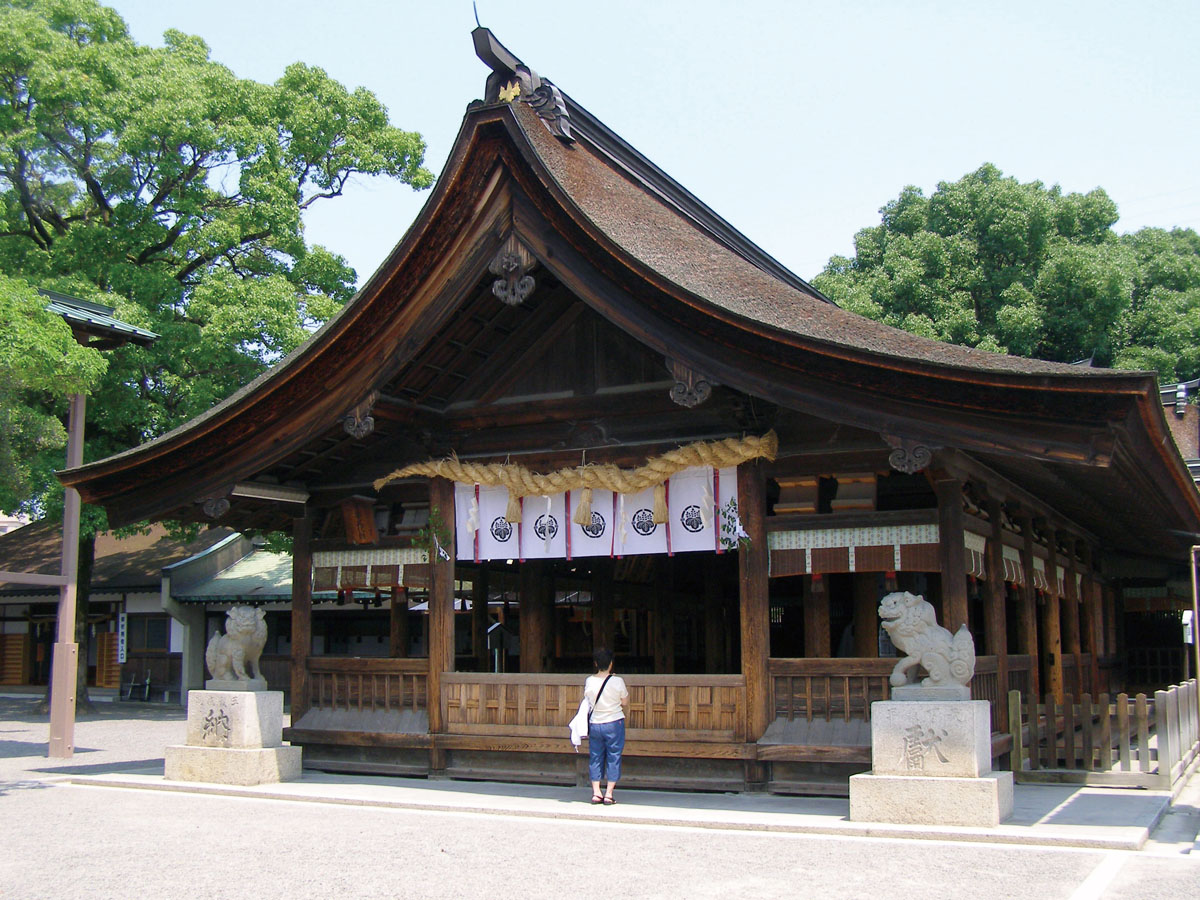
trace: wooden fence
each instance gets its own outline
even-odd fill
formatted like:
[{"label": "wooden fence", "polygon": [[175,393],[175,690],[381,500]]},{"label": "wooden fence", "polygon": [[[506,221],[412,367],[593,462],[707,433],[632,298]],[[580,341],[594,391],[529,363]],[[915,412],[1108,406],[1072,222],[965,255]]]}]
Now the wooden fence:
[{"label": "wooden fence", "polygon": [[424,710],[427,702],[428,664],[427,659],[309,657],[308,662],[310,704],[317,709],[372,711]]},{"label": "wooden fence", "polygon": [[1080,783],[1096,785],[1138,787],[1171,790],[1200,751],[1200,717],[1197,682],[1193,680],[1155,693],[1153,700],[1141,693],[1132,698],[1123,693],[1111,701],[1108,694],[1080,696],[1078,704],[1070,694],[1059,704],[1050,695],[1041,703],[1031,696],[1023,702],[1019,691],[1010,692],[1008,700],[1012,739],[1012,769],[1017,782],[1046,783]]},{"label": "wooden fence", "polygon": [[[441,678],[443,717],[448,732],[454,734],[514,735],[562,738],[582,699],[583,682],[579,675],[446,673]],[[745,737],[745,679],[734,675],[633,675],[625,677],[631,698],[627,722],[629,740],[743,741]]]},{"label": "wooden fence", "polygon": [[[870,720],[870,703],[890,698],[889,677],[896,663],[896,658],[874,658],[796,659],[771,658],[768,665],[773,693],[774,717],[792,721],[796,719],[833,721]],[[1002,732],[1006,730],[997,656],[978,657],[971,686],[972,698],[991,701],[993,732]],[[1010,686],[1025,687],[1032,659],[1027,655],[1008,656],[1008,678]]]}]

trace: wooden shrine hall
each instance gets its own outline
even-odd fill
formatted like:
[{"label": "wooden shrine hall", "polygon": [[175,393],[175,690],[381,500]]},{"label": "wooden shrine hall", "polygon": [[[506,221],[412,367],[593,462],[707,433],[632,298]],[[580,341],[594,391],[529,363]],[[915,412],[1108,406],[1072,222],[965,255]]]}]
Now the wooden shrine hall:
[{"label": "wooden shrine hall", "polygon": [[[1122,585],[1164,583],[1200,532],[1200,497],[1167,429],[1155,376],[1003,356],[927,340],[847,313],[778,263],[481,28],[473,32],[477,53],[490,69],[484,100],[471,103],[444,171],[415,223],[353,300],[299,350],[207,413],[148,444],[60,474],[117,524],[174,518],[293,536],[290,738],[314,769],[573,782],[584,771],[566,736],[594,646],[611,646],[632,693],[624,783],[635,785],[845,792],[847,774],[869,768],[869,703],[888,697],[889,653],[875,613],[882,594],[898,588],[926,595],[949,630],[968,622],[979,652],[973,696],[992,700],[997,754],[1002,754],[1006,690],[1059,694],[1116,686]],[[314,653],[311,597],[316,584],[389,621],[374,656]],[[428,603],[421,644],[410,641],[409,609]]]}]

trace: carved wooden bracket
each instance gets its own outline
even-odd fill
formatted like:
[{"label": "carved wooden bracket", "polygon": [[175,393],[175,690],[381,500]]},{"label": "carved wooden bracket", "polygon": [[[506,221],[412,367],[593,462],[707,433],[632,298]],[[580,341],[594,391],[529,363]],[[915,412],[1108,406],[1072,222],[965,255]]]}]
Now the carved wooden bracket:
[{"label": "carved wooden bracket", "polygon": [[703,403],[711,396],[712,387],[718,383],[709,377],[695,371],[683,363],[673,360],[668,360],[668,366],[676,382],[670,391],[670,397],[676,403],[686,408],[692,408]]},{"label": "carved wooden bracket", "polygon": [[204,515],[211,519],[218,519],[225,515],[231,507],[228,497],[233,490],[232,486],[223,490],[214,491],[210,496],[197,499],[196,503],[201,505]]},{"label": "carved wooden bracket", "polygon": [[492,286],[492,293],[505,304],[512,306],[520,305],[532,292],[536,285],[535,279],[526,273],[533,267],[535,260],[533,256],[515,236],[511,235],[489,265],[489,272],[498,277]]},{"label": "carved wooden bracket", "polygon": [[373,391],[360,403],[343,417],[343,427],[345,432],[356,439],[362,439],[373,432],[375,424],[374,418],[370,414],[379,396],[379,391]]},{"label": "carved wooden bracket", "polygon": [[893,449],[888,458],[889,464],[893,469],[906,474],[912,474],[924,470],[932,461],[932,452],[938,448],[909,439],[883,434],[883,439]]}]

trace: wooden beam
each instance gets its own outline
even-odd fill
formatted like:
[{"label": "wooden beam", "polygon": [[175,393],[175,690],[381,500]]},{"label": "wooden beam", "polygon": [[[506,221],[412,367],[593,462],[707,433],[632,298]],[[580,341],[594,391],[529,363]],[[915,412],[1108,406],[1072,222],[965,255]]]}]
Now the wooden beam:
[{"label": "wooden beam", "polygon": [[738,466],[739,514],[750,544],[739,548],[739,588],[741,631],[741,666],[746,685],[747,717],[747,741],[757,741],[765,731],[770,719],[771,686],[768,668],[770,625],[769,620],[768,553],[765,523],[765,476],[762,464],[757,461]]},{"label": "wooden beam", "polygon": [[520,669],[522,673],[540,673],[545,671],[544,660],[546,633],[542,595],[544,567],[542,560],[526,560],[520,563],[519,584],[519,617]]},{"label": "wooden beam", "polygon": [[403,587],[392,588],[389,622],[389,655],[393,658],[407,658],[410,636],[407,590]]},{"label": "wooden beam", "polygon": [[294,519],[292,528],[293,542],[292,598],[291,609],[291,720],[293,724],[300,720],[310,705],[308,677],[308,658],[311,650],[312,634],[311,620],[312,614],[312,558],[310,545],[314,520],[310,512],[305,517]]},{"label": "wooden beam", "polygon": [[654,623],[652,642],[654,661],[654,674],[674,674],[675,669],[674,660],[675,655],[674,636],[675,599],[671,577],[673,567],[667,564],[667,560],[660,558],[656,560],[655,582],[656,586],[653,611]]},{"label": "wooden beam", "polygon": [[[1003,537],[1001,504],[998,499],[990,497],[986,500],[986,507],[991,526],[991,533],[987,536],[985,565],[987,573],[984,598],[985,612],[985,654],[997,656],[998,694],[999,698],[1007,698],[1009,687],[1008,644],[1006,611],[1007,589],[1004,579],[1003,560]],[[999,708],[1001,731],[1008,728],[1008,715],[1007,702],[1001,700]]]},{"label": "wooden beam", "polygon": [[1032,519],[1026,512],[1017,513],[1017,520],[1022,532],[1023,540],[1020,554],[1024,583],[1021,587],[1019,604],[1017,612],[1018,640],[1019,653],[1031,655],[1033,661],[1030,670],[1030,690],[1035,697],[1041,698],[1040,688],[1039,649],[1037,611],[1037,593],[1034,580],[1034,545]]},{"label": "wooden beam", "polygon": [[831,617],[828,575],[805,576],[805,593],[803,598],[804,622],[804,640],[805,658],[831,658],[832,652]]},{"label": "wooden beam", "polygon": [[1099,633],[1101,621],[1101,586],[1098,581],[1092,564],[1093,556],[1090,546],[1084,544],[1082,548],[1083,556],[1083,570],[1081,605],[1082,651],[1090,656],[1089,668],[1092,691],[1097,694],[1105,689],[1101,684],[1099,670],[1099,659],[1102,648],[1102,642]]},{"label": "wooden beam", "polygon": [[448,533],[444,545],[451,559],[443,559],[432,553],[429,565],[431,581],[428,597],[428,701],[429,727],[431,734],[445,731],[444,711],[441,704],[441,675],[454,670],[454,566],[453,551],[456,545],[454,531],[456,523],[454,500],[454,484],[445,478],[432,478],[429,487],[431,516],[435,510]]},{"label": "wooden beam", "polygon": [[592,610],[593,652],[602,648],[613,650],[613,588],[612,584],[613,562],[605,557],[595,560],[593,580]]},{"label": "wooden beam", "polygon": [[705,672],[711,675],[725,671],[724,652],[725,643],[724,626],[724,600],[719,575],[718,556],[714,554],[705,554],[702,564],[704,568],[703,606],[704,612],[704,650]]},{"label": "wooden beam", "polygon": [[878,658],[878,636],[879,620],[878,616],[879,592],[877,587],[878,577],[875,573],[861,573],[852,575],[854,651],[856,658]]},{"label": "wooden beam", "polygon": [[1062,646],[1060,608],[1058,600],[1057,573],[1057,533],[1052,528],[1046,531],[1048,554],[1046,562],[1047,579],[1050,589],[1041,608],[1041,621],[1042,655],[1045,667],[1046,677],[1045,691],[1052,694],[1057,702],[1062,703],[1065,691],[1062,661]]},{"label": "wooden beam", "polygon": [[379,536],[374,517],[375,499],[358,495],[343,498],[339,505],[341,509],[347,543],[353,546],[372,545],[377,543]]},{"label": "wooden beam", "polygon": [[486,562],[479,565],[474,574],[472,585],[472,642],[477,667],[480,672],[489,671],[489,654],[487,644],[487,630],[490,623],[488,606],[489,590],[489,570]]},{"label": "wooden beam", "polygon": [[968,624],[968,612],[962,495],[963,483],[959,478],[939,478],[933,483],[937,497],[940,543],[941,579],[944,619],[943,624],[953,635],[961,625]]}]

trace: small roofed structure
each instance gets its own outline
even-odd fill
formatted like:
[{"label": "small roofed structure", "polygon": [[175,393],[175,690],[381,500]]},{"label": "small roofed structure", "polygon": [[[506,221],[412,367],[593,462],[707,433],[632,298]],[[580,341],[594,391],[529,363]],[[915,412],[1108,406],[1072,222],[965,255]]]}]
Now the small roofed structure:
[{"label": "small roofed structure", "polygon": [[[968,623],[980,650],[974,696],[993,700],[994,731],[1004,732],[1006,689],[1059,694],[1115,683],[1122,573],[1178,568],[1200,526],[1200,497],[1169,435],[1154,376],[1002,356],[927,340],[845,312],[770,257],[563,92],[478,28],[475,48],[490,70],[483,99],[470,105],[442,176],[415,223],[352,301],[292,356],[199,418],[134,450],[60,474],[117,522],[166,517],[286,530],[293,535],[291,741],[304,744],[307,767],[574,782],[575,760],[565,733],[593,647],[613,647],[632,694],[627,753],[630,784],[845,791],[847,775],[870,764],[863,732],[871,701],[887,698],[889,663],[875,612],[880,596],[899,587],[927,596],[950,631]],[[405,595],[429,604],[427,656],[368,659],[313,651],[312,588]],[[455,646],[454,597],[496,595],[516,596],[504,627],[517,629],[520,672],[488,672],[488,603],[474,603],[468,647]],[[399,709],[426,711],[424,731],[387,732],[377,725]]]}]

